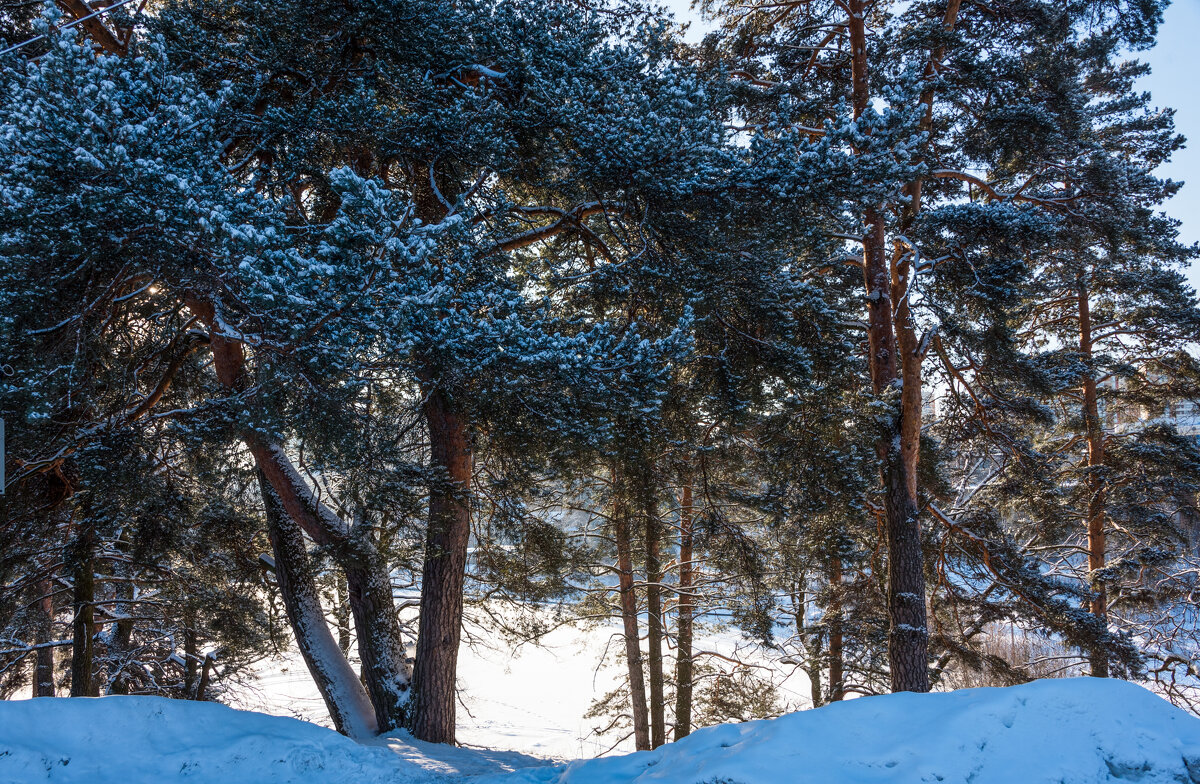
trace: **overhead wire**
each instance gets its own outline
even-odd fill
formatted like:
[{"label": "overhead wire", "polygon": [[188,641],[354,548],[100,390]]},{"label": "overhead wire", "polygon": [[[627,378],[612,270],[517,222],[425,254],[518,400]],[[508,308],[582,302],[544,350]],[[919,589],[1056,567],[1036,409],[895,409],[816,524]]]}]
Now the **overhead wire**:
[{"label": "overhead wire", "polygon": [[[113,4],[72,21],[57,28],[53,32],[71,28],[91,19],[95,18],[135,1],[136,0],[119,0]],[[13,45],[1,51],[0,56],[2,56],[48,37],[52,33],[43,33]]]}]

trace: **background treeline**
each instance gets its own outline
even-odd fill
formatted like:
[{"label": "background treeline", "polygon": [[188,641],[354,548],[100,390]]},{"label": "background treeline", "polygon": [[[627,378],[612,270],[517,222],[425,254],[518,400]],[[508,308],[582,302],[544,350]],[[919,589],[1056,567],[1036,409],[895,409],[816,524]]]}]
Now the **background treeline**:
[{"label": "background treeline", "polygon": [[[425,740],[454,741],[456,668],[465,615],[523,640],[561,623],[620,619],[623,686],[593,708],[600,728],[650,748],[703,724],[784,710],[759,664],[805,670],[814,706],[856,694],[1015,682],[1053,674],[1137,678],[1195,710],[1200,662],[1199,445],[1175,426],[1198,397],[1200,309],[1180,272],[1195,253],[1158,208],[1179,186],[1153,173],[1183,141],[1134,81],[1145,71],[1129,54],[1154,43],[1160,0],[732,0],[705,4],[720,30],[691,47],[663,11],[636,2],[163,0],[105,3],[3,1],[0,22],[0,411],[8,426],[0,579],[0,693],[133,693],[211,700],[236,687],[251,664],[295,641],[339,730],[358,738],[403,725]],[[745,636],[744,655],[716,654],[701,642],[716,624]]]}]

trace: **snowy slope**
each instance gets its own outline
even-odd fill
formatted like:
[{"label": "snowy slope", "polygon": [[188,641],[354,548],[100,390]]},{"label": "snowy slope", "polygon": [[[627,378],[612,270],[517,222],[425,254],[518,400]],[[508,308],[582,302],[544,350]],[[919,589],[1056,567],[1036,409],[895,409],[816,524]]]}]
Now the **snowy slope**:
[{"label": "snowy slope", "polygon": [[867,698],[760,722],[709,728],[656,751],[536,768],[537,760],[508,752],[487,752],[418,743],[400,736],[361,746],[324,728],[291,719],[237,711],[215,704],[132,697],[0,702],[0,783],[156,784],[175,781],[197,784],[382,784],[444,784],[469,780],[478,784],[838,784],[949,782],[957,784],[1086,784],[1133,781],[1149,784],[1200,783],[1200,722],[1138,686],[1124,682],[1078,679],[1046,681],[1004,689],[980,689],[929,695],[904,694]]},{"label": "snowy slope", "polygon": [[92,784],[155,784],[178,781],[193,784],[383,784],[426,784],[545,763],[511,752],[485,752],[419,743],[407,737],[382,738],[369,745],[361,745],[328,729],[294,719],[235,710],[219,704],[189,702],[150,697],[107,697],[95,699],[44,698],[0,703],[0,784],[33,784],[37,782]]},{"label": "snowy slope", "polygon": [[503,777],[503,784],[818,784],[853,784],[939,782],[982,784],[1087,784],[1121,781],[1161,784],[1200,784],[1200,721],[1139,686],[1127,682],[1081,679],[1041,681],[1016,687],[976,689],[926,695],[898,694],[855,700],[766,721],[709,728],[652,752],[575,762],[561,768],[534,770]]}]

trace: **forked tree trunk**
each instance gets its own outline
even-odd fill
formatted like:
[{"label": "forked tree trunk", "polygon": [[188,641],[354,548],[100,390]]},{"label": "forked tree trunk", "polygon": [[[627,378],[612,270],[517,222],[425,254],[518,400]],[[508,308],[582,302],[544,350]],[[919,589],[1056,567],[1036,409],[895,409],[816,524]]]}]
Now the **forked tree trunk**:
[{"label": "forked tree trunk", "polygon": [[693,683],[694,678],[692,653],[693,639],[693,601],[692,590],[694,585],[693,542],[694,520],[693,493],[691,483],[685,483],[681,490],[679,544],[679,591],[676,615],[676,694],[674,739],[678,740],[690,734],[692,717]]},{"label": "forked tree trunk", "polygon": [[[1105,500],[1106,486],[1103,474],[1105,463],[1105,439],[1099,411],[1097,382],[1090,366],[1092,355],[1092,333],[1089,294],[1085,280],[1080,275],[1077,285],[1078,311],[1081,353],[1089,365],[1082,378],[1083,399],[1081,412],[1084,419],[1088,449],[1086,482],[1088,490],[1087,525],[1087,545],[1089,574],[1094,576],[1106,566]],[[1089,606],[1090,611],[1107,629],[1107,591],[1103,582],[1093,581],[1092,588],[1094,595]],[[1090,670],[1092,677],[1109,677],[1108,657],[1103,649],[1098,646],[1089,655]]]},{"label": "forked tree trunk", "polygon": [[663,641],[664,633],[661,582],[662,578],[661,547],[661,527],[652,493],[646,492],[643,501],[645,518],[647,594],[647,610],[649,689],[649,715],[652,747],[656,748],[666,743],[663,653]]},{"label": "forked tree trunk", "polygon": [[[377,728],[381,731],[405,726],[408,716],[411,679],[391,587],[390,576],[386,560],[376,547],[368,528],[350,528],[316,500],[281,449],[267,444],[255,434],[246,434],[246,443],[280,502],[282,511],[321,545],[327,547],[346,576],[348,601],[356,629],[363,678],[375,712]],[[345,659],[338,647],[337,654]]]},{"label": "forked tree trunk", "polygon": [[429,516],[421,590],[421,603],[415,667],[413,677],[413,735],[420,740],[442,743],[455,743],[455,708],[457,661],[461,635],[466,557],[470,533],[470,508],[469,495],[473,469],[473,458],[466,423],[443,392],[435,389],[428,393],[424,407],[430,438],[432,464],[444,474],[430,488]]},{"label": "forked tree trunk", "polygon": [[[890,622],[888,650],[892,691],[929,691],[928,648],[923,561],[914,477],[910,473],[911,454],[905,455],[903,434],[912,432],[912,423],[904,422],[909,406],[903,404],[903,399],[890,425],[881,432],[877,445],[883,483],[888,561],[888,602]],[[868,302],[868,325],[869,361],[874,391],[879,394],[896,385],[900,378],[897,360],[898,348],[892,300],[891,273],[887,260],[884,219],[878,209],[867,209],[864,216],[867,230],[863,238],[864,283]],[[851,53],[854,114],[857,119],[866,111],[870,101],[865,21],[867,0],[849,0],[848,28]]]},{"label": "forked tree trunk", "polygon": [[[283,449],[248,430],[242,437],[277,504],[277,512],[320,545],[327,548],[347,577],[348,597],[358,636],[358,646],[363,665],[363,676],[375,715],[372,724],[382,730],[405,726],[408,718],[408,688],[410,677],[390,584],[390,576],[385,558],[375,548],[368,531],[353,530],[320,503],[296,471]],[[220,382],[227,390],[238,391],[248,386],[242,342],[224,336],[216,328],[216,308],[212,302],[191,298],[187,305],[209,327],[214,369]],[[336,644],[332,652],[342,661],[335,668],[353,669]],[[292,628],[298,639],[305,632]],[[313,671],[314,681],[324,677]]]},{"label": "forked tree trunk", "polygon": [[614,466],[612,474],[612,504],[613,532],[617,550],[619,595],[628,672],[635,746],[638,751],[651,749],[651,743],[638,618],[637,600],[635,591],[632,552],[630,512],[627,495],[619,466]]},{"label": "forked tree trunk", "polygon": [[97,684],[93,676],[95,623],[94,564],[95,534],[90,521],[84,520],[72,545],[73,613],[73,638],[71,668],[71,697],[98,696]]},{"label": "forked tree trunk", "polygon": [[298,647],[327,707],[336,729],[352,738],[365,739],[373,736],[378,730],[374,708],[359,678],[340,651],[326,621],[302,532],[295,520],[285,512],[277,494],[260,469],[259,480],[270,539],[275,557],[275,577]]},{"label": "forked tree trunk", "polygon": [[49,579],[42,579],[36,585],[37,597],[35,601],[34,640],[38,647],[35,656],[35,663],[32,693],[32,697],[55,697],[55,662],[54,647],[51,643],[53,616],[53,585]]}]

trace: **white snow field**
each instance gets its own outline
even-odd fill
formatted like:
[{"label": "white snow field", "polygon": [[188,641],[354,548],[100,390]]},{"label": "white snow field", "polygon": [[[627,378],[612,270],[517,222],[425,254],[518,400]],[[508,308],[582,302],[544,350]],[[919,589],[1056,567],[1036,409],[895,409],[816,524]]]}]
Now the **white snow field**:
[{"label": "white snow field", "polygon": [[1116,681],[1074,679],[1042,681],[1003,689],[978,689],[926,695],[903,694],[865,698],[770,720],[709,728],[655,751],[538,767],[538,760],[511,752],[489,752],[416,743],[401,736],[361,746],[327,729],[293,719],[234,710],[220,705],[150,698],[42,699],[0,703],[0,783],[21,784],[46,781],[97,784],[188,782],[195,784],[378,784],[471,782],[493,784],[846,784],[941,782],[981,784],[1086,784],[1127,781],[1148,784],[1200,783],[1200,721],[1137,685]]},{"label": "white snow field", "polygon": [[[615,621],[594,626],[560,625],[533,643],[514,647],[483,626],[473,630],[473,644],[461,647],[458,666],[459,702],[457,735],[460,742],[468,746],[519,751],[536,757],[563,760],[600,756],[613,747],[617,737],[595,735],[591,729],[604,721],[583,718],[592,702],[617,686],[624,667],[623,659],[601,667],[605,650],[622,650],[621,626]],[[227,699],[234,707],[276,715],[294,717],[329,726],[327,711],[298,651],[293,647],[286,656],[261,661],[249,683],[233,688]],[[780,667],[773,659],[744,644],[736,632],[696,635],[696,650],[706,650],[760,665],[760,673],[769,673],[786,710],[811,707],[808,677],[797,667]],[[631,739],[616,744],[616,752],[631,752],[634,747]]]}]

